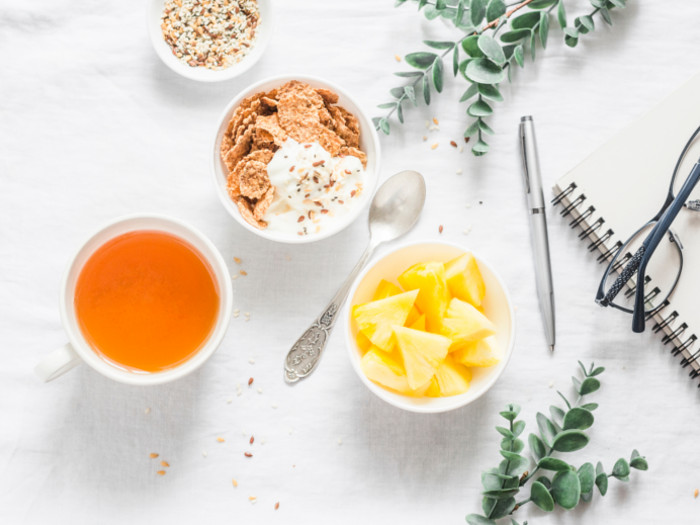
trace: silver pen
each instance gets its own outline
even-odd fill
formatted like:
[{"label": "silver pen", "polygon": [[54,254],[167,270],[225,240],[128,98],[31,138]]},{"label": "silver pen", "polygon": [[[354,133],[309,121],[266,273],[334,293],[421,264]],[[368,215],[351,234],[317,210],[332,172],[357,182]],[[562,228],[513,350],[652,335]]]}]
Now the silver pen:
[{"label": "silver pen", "polygon": [[555,345],[555,316],[554,297],[544,198],[533,121],[532,116],[521,116],[520,127],[520,141],[523,169],[523,175],[531,233],[531,239],[533,250],[537,293],[545,331],[546,341],[553,352]]}]

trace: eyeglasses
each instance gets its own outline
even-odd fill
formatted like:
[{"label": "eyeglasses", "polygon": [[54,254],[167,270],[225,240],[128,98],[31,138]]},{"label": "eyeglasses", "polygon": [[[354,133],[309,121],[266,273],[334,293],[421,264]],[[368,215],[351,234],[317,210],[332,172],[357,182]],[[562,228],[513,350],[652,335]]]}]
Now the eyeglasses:
[{"label": "eyeglasses", "polygon": [[[657,214],[649,221],[632,234],[630,238],[618,247],[603,275],[596,296],[596,301],[599,305],[613,307],[633,315],[633,332],[643,332],[646,320],[666,306],[679,281],[683,266],[683,247],[680,239],[671,227],[682,209],[700,211],[700,188],[694,193],[700,179],[700,160],[693,165],[685,181],[677,176],[686,155],[700,134],[699,126],[685,145],[674,168],[665,202]],[[647,267],[650,263],[654,281],[647,274]]]}]

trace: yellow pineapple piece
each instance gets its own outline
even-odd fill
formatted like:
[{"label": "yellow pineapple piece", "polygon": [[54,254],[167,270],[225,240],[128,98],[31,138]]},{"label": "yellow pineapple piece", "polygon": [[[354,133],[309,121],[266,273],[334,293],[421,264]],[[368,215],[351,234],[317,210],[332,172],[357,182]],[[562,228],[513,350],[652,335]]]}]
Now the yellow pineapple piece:
[{"label": "yellow pineapple piece", "polygon": [[411,394],[405,370],[391,355],[374,346],[362,357],[360,364],[362,371],[368,378],[374,382],[403,394]]},{"label": "yellow pineapple piece", "polygon": [[357,342],[358,347],[362,350],[363,353],[366,352],[372,347],[372,343],[362,332],[358,332],[356,340]]},{"label": "yellow pineapple piece", "polygon": [[451,342],[449,338],[439,335],[400,326],[395,326],[396,343],[403,359],[404,366],[408,380],[409,388],[417,389],[429,382],[436,370],[447,354]]},{"label": "yellow pineapple piece", "polygon": [[445,275],[445,269],[443,264],[438,262],[429,262],[415,264],[399,276],[398,281],[405,290],[421,290],[415,302],[418,308],[426,317],[426,324],[428,331],[436,333],[440,331],[442,320],[449,302],[449,295]]},{"label": "yellow pineapple piece", "polygon": [[441,397],[441,393],[440,388],[435,375],[433,376],[428,384],[429,386],[425,392],[425,396],[430,397]]},{"label": "yellow pineapple piece", "polygon": [[500,360],[496,351],[497,345],[496,337],[492,336],[475,342],[465,344],[452,353],[454,360],[466,366],[477,367],[488,367],[497,364]]},{"label": "yellow pineapple piece", "polygon": [[[408,318],[406,324],[409,328],[416,330],[426,331],[426,326],[425,315],[420,315],[412,324]],[[410,319],[410,314],[409,317]]]},{"label": "yellow pineapple piece", "polygon": [[451,350],[455,350],[467,343],[474,342],[494,334],[495,332],[495,327],[487,317],[472,305],[454,297],[450,302],[445,318],[443,320],[441,333],[452,340],[452,345]]},{"label": "yellow pineapple piece", "polygon": [[373,297],[373,301],[387,298],[402,293],[401,288],[395,284],[389,281],[382,279],[379,283]]},{"label": "yellow pineapple piece", "polygon": [[352,315],[357,323],[359,331],[363,334],[376,346],[385,351],[390,351],[393,345],[393,326],[400,326],[404,324],[418,294],[417,289],[383,299],[366,303],[361,305],[355,305],[352,310]]},{"label": "yellow pineapple piece", "polygon": [[466,253],[444,264],[447,284],[450,292],[453,296],[471,304],[476,307],[480,307],[482,303],[485,293],[485,285],[476,260],[471,253]]},{"label": "yellow pineapple piece", "polygon": [[439,390],[441,396],[451,396],[461,394],[465,392],[469,389],[470,383],[472,376],[470,370],[463,365],[455,362],[448,356],[439,366],[434,376],[438,386]]}]

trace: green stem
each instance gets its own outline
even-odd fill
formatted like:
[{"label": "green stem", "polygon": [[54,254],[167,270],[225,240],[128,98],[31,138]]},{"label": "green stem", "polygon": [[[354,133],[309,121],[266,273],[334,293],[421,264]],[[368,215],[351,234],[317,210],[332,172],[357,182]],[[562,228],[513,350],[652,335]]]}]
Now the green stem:
[{"label": "green stem", "polygon": [[[494,499],[494,502],[491,508],[486,517],[490,519],[498,503],[498,499]],[[509,428],[512,433],[513,430],[513,420],[509,420]],[[510,460],[506,460],[506,467],[505,471],[507,472],[510,464]],[[513,452],[513,443],[511,442],[510,448],[509,452]],[[505,480],[501,480],[501,488],[504,488]]]}]

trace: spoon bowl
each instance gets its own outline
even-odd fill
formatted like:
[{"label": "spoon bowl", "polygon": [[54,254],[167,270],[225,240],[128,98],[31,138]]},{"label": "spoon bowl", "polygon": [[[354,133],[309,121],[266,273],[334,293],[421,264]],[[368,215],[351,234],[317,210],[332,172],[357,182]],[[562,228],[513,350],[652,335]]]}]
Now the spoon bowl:
[{"label": "spoon bowl", "polygon": [[349,290],[356,277],[363,268],[379,244],[398,238],[407,232],[416,224],[424,205],[426,193],[424,179],[418,172],[407,170],[395,174],[382,184],[375,194],[371,203],[368,221],[370,236],[368,246],[358,262],[328,305],[321,314],[295,343],[287,355],[284,366],[285,380],[289,383],[294,383],[307,376],[316,368]]}]

